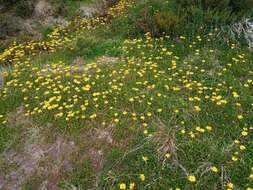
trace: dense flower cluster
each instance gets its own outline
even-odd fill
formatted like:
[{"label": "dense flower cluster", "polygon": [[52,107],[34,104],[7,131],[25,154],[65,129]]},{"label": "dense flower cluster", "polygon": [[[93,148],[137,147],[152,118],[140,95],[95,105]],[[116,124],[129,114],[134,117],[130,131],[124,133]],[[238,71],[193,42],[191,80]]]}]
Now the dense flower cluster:
[{"label": "dense flower cluster", "polygon": [[122,0],[114,6],[110,8],[105,16],[97,16],[89,18],[77,18],[74,20],[69,22],[65,25],[61,25],[57,27],[50,33],[45,41],[32,41],[18,45],[15,41],[9,48],[7,48],[4,52],[0,54],[0,64],[7,63],[13,63],[19,60],[26,55],[30,55],[36,53],[41,53],[46,51],[50,52],[54,52],[58,48],[63,47],[67,43],[73,40],[77,35],[83,31],[88,30],[92,30],[101,25],[103,25],[108,22],[110,18],[113,18],[120,14],[122,14],[127,7],[131,6],[130,0]]}]

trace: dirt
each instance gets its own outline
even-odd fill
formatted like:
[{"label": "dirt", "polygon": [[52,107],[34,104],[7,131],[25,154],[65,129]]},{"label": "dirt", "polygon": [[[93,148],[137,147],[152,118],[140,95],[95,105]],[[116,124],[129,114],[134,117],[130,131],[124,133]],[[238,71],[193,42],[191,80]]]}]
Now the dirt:
[{"label": "dirt", "polygon": [[[78,57],[74,59],[72,66],[72,73],[92,73],[94,69],[91,64],[87,64],[83,58],[82,57]],[[96,63],[98,65],[112,66],[119,62],[121,60],[118,57],[102,56],[96,59],[94,63]]]},{"label": "dirt", "polygon": [[112,66],[114,65],[120,61],[119,57],[104,56],[102,56],[98,58],[97,61],[98,64],[102,64]]},{"label": "dirt", "polygon": [[0,90],[4,88],[4,75],[0,70]]},{"label": "dirt", "polygon": [[78,11],[80,16],[82,17],[86,17],[88,18],[92,17],[96,15],[103,15],[105,12],[106,3],[102,1],[97,1],[95,4],[94,2],[90,4],[85,3],[81,3],[80,6],[79,11]]},{"label": "dirt", "polygon": [[34,16],[38,18],[39,19],[44,19],[46,18],[54,15],[54,10],[52,5],[48,2],[44,0],[39,0],[37,4],[35,5],[34,12]]},{"label": "dirt", "polygon": [[8,120],[9,124],[8,126],[15,127],[22,127],[22,132],[23,133],[19,134],[22,138],[19,145],[20,149],[11,148],[7,150],[0,155],[1,160],[4,160],[5,164],[13,165],[17,166],[14,169],[6,173],[6,171],[0,171],[0,188],[7,190],[17,190],[22,189],[23,185],[28,181],[35,176],[40,179],[42,189],[58,189],[56,187],[52,188],[52,184],[57,184],[56,182],[60,180],[62,172],[70,172],[73,168],[72,157],[78,149],[74,142],[67,140],[60,136],[52,143],[46,142],[46,138],[48,134],[45,134],[44,131],[35,125],[32,120],[28,119],[24,116],[24,109],[21,107],[14,113],[9,114]]},{"label": "dirt", "polygon": [[[113,137],[113,126],[103,127],[95,127],[88,131],[84,131],[76,137],[67,137],[62,134],[54,132],[55,125],[49,124],[43,128],[36,126],[32,119],[25,117],[24,113],[25,113],[24,107],[19,107],[13,112],[8,114],[8,127],[18,127],[21,132],[19,133],[17,138],[10,147],[0,154],[0,188],[6,190],[21,190],[25,184],[32,182],[37,183],[32,186],[40,190],[61,190],[58,186],[59,182],[63,179],[67,173],[71,173],[76,166],[75,161],[81,162],[86,160],[90,160],[94,172],[98,175],[102,170],[106,162],[106,149],[118,146]],[[14,146],[18,143],[18,147]],[[96,180],[100,180],[98,176]]]}]

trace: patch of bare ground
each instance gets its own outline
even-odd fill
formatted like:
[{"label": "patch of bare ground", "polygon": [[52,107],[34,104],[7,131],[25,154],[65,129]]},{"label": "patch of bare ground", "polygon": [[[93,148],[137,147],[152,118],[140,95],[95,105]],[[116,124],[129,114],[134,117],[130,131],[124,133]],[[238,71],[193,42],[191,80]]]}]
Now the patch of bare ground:
[{"label": "patch of bare ground", "polygon": [[[207,76],[212,77],[216,74],[215,73],[219,72],[220,69],[222,69],[221,63],[219,61],[219,50],[215,50],[206,48],[201,51],[203,51],[203,55],[210,55],[208,56],[202,57],[197,54],[194,52],[190,54],[186,57],[185,57],[184,61],[188,63],[192,62],[195,63],[199,63],[203,62],[203,59],[205,59],[205,63],[208,70],[207,75]],[[189,63],[189,66],[187,67],[192,67]]]},{"label": "patch of bare ground", "polygon": [[78,57],[74,59],[72,66],[72,72],[75,73],[92,73],[96,67],[97,66],[102,66],[111,67],[117,64],[120,60],[120,58],[118,57],[105,56],[101,56],[96,59],[94,63],[89,64],[85,63],[85,61],[82,57]]},{"label": "patch of bare ground", "polygon": [[20,132],[15,140],[13,138],[13,144],[8,147],[4,152],[0,154],[0,189],[9,190],[20,190],[27,184],[32,184],[33,189],[48,190],[58,190],[62,189],[58,185],[61,180],[68,180],[67,178],[78,164],[86,160],[90,161],[94,175],[93,177],[94,181],[93,185],[95,190],[98,187],[100,175],[105,165],[108,163],[106,159],[109,152],[116,147],[127,147],[131,139],[129,134],[126,138],[116,139],[114,135],[117,127],[110,125],[106,127],[96,124],[92,127],[78,131],[78,135],[64,135],[56,130],[56,127],[51,124],[43,127],[36,126],[32,119],[25,117],[25,111],[23,107],[19,107],[15,112],[8,114],[8,127],[20,127]]},{"label": "patch of bare ground", "polygon": [[17,190],[22,189],[22,186],[31,178],[35,176],[41,179],[41,185],[45,186],[45,181],[47,181],[48,187],[47,189],[58,189],[56,181],[60,179],[62,171],[70,171],[72,168],[72,157],[77,150],[77,146],[75,145],[74,141],[69,141],[60,136],[52,143],[45,142],[48,134],[40,128],[35,125],[32,120],[24,116],[24,110],[22,106],[8,116],[8,121],[9,127],[21,127],[21,133],[17,135],[17,139],[13,139],[13,144],[18,144],[18,149],[12,146],[5,150],[0,156],[3,164],[14,165],[13,170],[6,171],[1,169],[0,174],[0,188],[8,190]]},{"label": "patch of bare ground", "polygon": [[120,62],[120,58],[116,57],[104,56],[98,57],[95,61],[91,63],[87,63],[83,58],[78,56],[73,61],[71,65],[64,65],[61,61],[60,63],[57,67],[50,65],[52,64],[47,64],[43,65],[41,70],[39,74],[40,75],[44,76],[48,76],[49,74],[62,73],[70,72],[72,74],[80,74],[84,73],[88,74],[93,73],[95,69],[99,66],[112,67],[116,65],[116,64]]}]

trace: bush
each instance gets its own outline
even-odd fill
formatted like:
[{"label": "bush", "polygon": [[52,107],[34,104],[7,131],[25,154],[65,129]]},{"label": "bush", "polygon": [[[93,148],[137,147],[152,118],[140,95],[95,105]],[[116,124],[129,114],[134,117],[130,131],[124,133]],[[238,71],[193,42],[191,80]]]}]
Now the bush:
[{"label": "bush", "polygon": [[9,8],[7,7],[11,7],[17,4],[20,0],[0,0],[0,4],[1,4],[6,7]]},{"label": "bush", "polygon": [[108,7],[110,7],[114,5],[119,1],[117,0],[105,0],[106,3]]},{"label": "bush", "polygon": [[21,17],[26,18],[24,17],[28,17],[32,15],[34,10],[34,1],[28,0],[20,0],[15,9],[16,10],[16,14]]},{"label": "bush", "polygon": [[137,31],[142,32],[140,33],[145,33],[149,32],[154,35],[157,34],[157,30],[154,23],[155,23],[153,14],[152,13],[150,9],[148,8],[150,7],[146,7],[144,8],[140,11],[140,15],[136,20],[135,24]]},{"label": "bush", "polygon": [[72,52],[73,52],[75,58],[76,57],[85,57],[85,58],[90,56],[93,55],[94,51],[94,50],[96,46],[99,42],[93,37],[79,37],[77,40],[75,47]]},{"label": "bush", "polygon": [[64,17],[73,18],[76,16],[77,16],[79,4],[79,3],[81,3],[76,0],[54,0],[53,2],[52,0],[53,7],[54,5],[55,12],[55,16],[59,16],[59,15]]},{"label": "bush", "polygon": [[0,38],[4,39],[8,36],[12,36],[16,34],[16,33],[20,31],[20,27],[18,22],[17,22],[16,18],[8,15],[0,15]]},{"label": "bush", "polygon": [[139,33],[143,34],[149,32],[154,36],[159,36],[164,33],[172,35],[180,35],[181,31],[182,31],[184,22],[184,18],[183,17],[178,15],[176,11],[173,10],[175,6],[167,1],[157,0],[152,0],[154,1],[148,0],[150,1],[144,1],[143,3],[139,3],[134,9],[132,13],[129,14],[134,15],[131,19],[135,24],[136,33],[138,34]]},{"label": "bush", "polygon": [[151,33],[154,36],[159,36],[162,34],[169,34],[171,35],[180,34],[182,30],[183,26],[183,18],[170,11],[163,11],[155,13],[154,15],[150,13],[148,9],[144,9],[142,13],[141,14],[141,18],[137,19],[136,23],[137,29],[141,31],[143,33],[147,33],[147,32]]},{"label": "bush", "polygon": [[147,32],[149,32],[154,36],[159,36],[164,33],[174,36],[183,35],[194,35],[200,32],[208,32],[213,29],[220,26],[229,25],[238,21],[243,17],[249,14],[253,7],[253,0],[183,0],[171,0],[167,1],[161,0],[139,0],[135,5],[128,14],[127,18],[124,18],[124,22],[127,24],[132,23],[134,30],[131,30],[132,33],[128,36],[137,36],[142,35]]},{"label": "bush", "polygon": [[183,18],[170,11],[167,12],[163,11],[162,12],[156,13],[154,16],[154,18],[156,29],[159,35],[160,34],[165,33],[169,34],[174,35],[177,33],[179,33],[180,34],[183,28],[184,20]]},{"label": "bush", "polygon": [[228,10],[232,13],[236,13],[236,14],[244,12],[245,13],[251,9],[253,8],[253,0],[178,0],[178,5],[184,8],[190,7],[191,6],[204,8],[202,9],[207,10],[212,10],[221,11]]}]

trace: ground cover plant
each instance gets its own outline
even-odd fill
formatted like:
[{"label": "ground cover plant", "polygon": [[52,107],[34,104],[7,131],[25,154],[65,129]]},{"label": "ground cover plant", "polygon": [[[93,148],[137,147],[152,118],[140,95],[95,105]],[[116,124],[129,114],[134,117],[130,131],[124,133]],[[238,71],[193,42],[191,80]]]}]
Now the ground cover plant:
[{"label": "ground cover plant", "polygon": [[[36,128],[46,134],[47,143],[52,142],[59,136],[73,140],[76,146],[71,145],[71,149],[74,153],[67,156],[76,162],[72,171],[61,170],[57,176],[50,173],[57,182],[57,188],[66,189],[146,190],[221,189],[231,190],[236,189],[253,190],[253,184],[253,95],[253,55],[246,47],[235,41],[227,41],[221,44],[216,38],[216,30],[191,36],[174,35],[176,31],[155,35],[150,31],[141,36],[138,32],[134,38],[130,30],[128,34],[133,37],[125,39],[124,33],[116,35],[114,25],[125,15],[135,9],[135,2],[123,0],[112,7],[105,16],[73,21],[66,26],[57,28],[43,41],[24,44],[15,44],[0,54],[2,82],[0,80],[0,155],[4,155],[7,149],[14,148],[20,151],[18,144],[22,144],[23,140],[18,138],[13,144],[11,140],[22,134],[22,128]],[[24,180],[23,189],[37,189],[44,177],[33,170],[33,176]],[[14,127],[10,114],[18,111],[23,114],[22,120],[28,120],[23,127]],[[7,161],[3,159],[3,165],[0,161],[0,175]],[[168,13],[163,13],[158,17],[165,18]]]},{"label": "ground cover plant", "polygon": [[[166,34],[174,36],[187,35],[197,35],[200,33],[208,33],[208,31],[213,30],[222,26],[230,25],[252,14],[252,10],[253,2],[250,0],[237,1],[229,0],[215,1],[217,0],[189,0],[173,0],[169,1],[157,0],[145,0],[137,2],[127,16],[118,19],[118,23],[124,22],[125,26],[123,25],[125,33],[130,36],[142,35],[149,31],[154,36],[162,36]],[[129,30],[129,34],[125,32]]]}]

